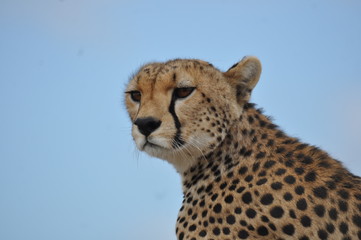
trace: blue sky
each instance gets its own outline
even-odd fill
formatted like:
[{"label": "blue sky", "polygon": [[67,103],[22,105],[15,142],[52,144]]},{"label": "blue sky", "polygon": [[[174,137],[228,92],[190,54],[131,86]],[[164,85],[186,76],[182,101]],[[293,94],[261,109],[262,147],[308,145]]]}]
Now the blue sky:
[{"label": "blue sky", "polygon": [[220,69],[225,70],[246,55],[256,55],[263,64],[263,74],[251,98],[289,134],[321,147],[343,162],[353,173],[361,175],[361,81],[360,77],[361,61],[361,2],[353,0],[337,1],[247,1],[243,0],[209,1],[188,1],[42,0],[0,0],[0,216],[0,240],[121,239],[147,240],[175,239],[174,226],[182,198],[180,179],[173,168],[162,160],[154,159],[136,151],[130,135],[131,126],[123,104],[123,91],[130,75],[143,63],[181,57],[202,59],[211,62]]}]

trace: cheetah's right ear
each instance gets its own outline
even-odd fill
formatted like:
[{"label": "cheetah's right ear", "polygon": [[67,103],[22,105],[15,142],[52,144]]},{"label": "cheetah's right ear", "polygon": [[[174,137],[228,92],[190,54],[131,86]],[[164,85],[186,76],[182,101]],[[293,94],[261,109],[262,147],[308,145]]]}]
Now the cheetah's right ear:
[{"label": "cheetah's right ear", "polygon": [[237,99],[239,103],[241,103],[249,100],[251,93],[253,89],[256,85],[260,77],[262,67],[260,61],[255,57],[244,57],[241,61],[235,64],[226,72],[224,74],[229,80],[231,84],[236,90]]}]

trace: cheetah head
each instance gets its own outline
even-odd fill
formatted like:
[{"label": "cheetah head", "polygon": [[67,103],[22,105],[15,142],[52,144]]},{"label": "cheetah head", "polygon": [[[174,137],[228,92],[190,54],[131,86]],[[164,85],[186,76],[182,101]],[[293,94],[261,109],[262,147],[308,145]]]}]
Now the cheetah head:
[{"label": "cheetah head", "polygon": [[127,87],[125,99],[126,106],[132,123],[132,135],[138,149],[156,157],[166,160],[175,166],[178,172],[183,172],[193,165],[198,158],[204,156],[218,146],[224,139],[233,123],[237,120],[242,113],[243,105],[249,100],[251,92],[259,80],[261,69],[261,65],[258,59],[254,57],[246,57],[225,72],[220,71],[205,61],[177,59],[162,63],[152,63],[142,66],[131,79]]}]

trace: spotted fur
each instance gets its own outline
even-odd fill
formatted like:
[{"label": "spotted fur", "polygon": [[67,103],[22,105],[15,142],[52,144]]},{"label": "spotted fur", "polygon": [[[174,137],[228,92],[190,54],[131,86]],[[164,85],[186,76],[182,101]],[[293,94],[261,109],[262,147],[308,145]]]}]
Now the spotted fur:
[{"label": "spotted fur", "polygon": [[179,59],[161,63],[153,63],[142,66],[129,83],[126,95],[126,106],[133,124],[132,134],[138,148],[153,156],[164,159],[172,164],[182,177],[184,198],[176,224],[176,232],[178,240],[219,239],[296,239],[300,240],[315,239],[361,239],[361,182],[359,177],[353,175],[325,152],[314,146],[303,143],[296,139],[287,135],[249,101],[252,90],[258,82],[261,70],[260,62],[255,57],[249,57],[232,66],[227,72],[221,72],[205,61]]}]

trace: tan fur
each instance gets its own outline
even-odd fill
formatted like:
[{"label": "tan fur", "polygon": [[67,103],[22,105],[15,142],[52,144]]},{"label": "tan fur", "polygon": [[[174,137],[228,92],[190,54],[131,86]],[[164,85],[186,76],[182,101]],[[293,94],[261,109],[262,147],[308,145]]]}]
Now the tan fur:
[{"label": "tan fur", "polygon": [[[139,126],[133,124],[132,135],[139,149],[171,163],[182,176],[184,199],[177,221],[176,231],[178,239],[353,239],[361,239],[361,187],[360,179],[350,173],[338,162],[316,147],[301,143],[297,139],[287,136],[254,106],[248,103],[252,90],[258,82],[261,71],[261,64],[257,58],[249,57],[243,59],[226,72],[221,72],[205,61],[176,59],[163,63],[153,63],[143,66],[129,82],[126,97],[126,106],[133,123],[140,119],[152,119],[161,123],[146,136],[140,132]],[[195,88],[188,97],[175,99],[174,95],[177,88]],[[133,101],[130,95],[131,91],[138,91],[142,94],[140,102]],[[180,140],[174,145],[177,133]],[[174,103],[174,113],[170,110]]]}]

